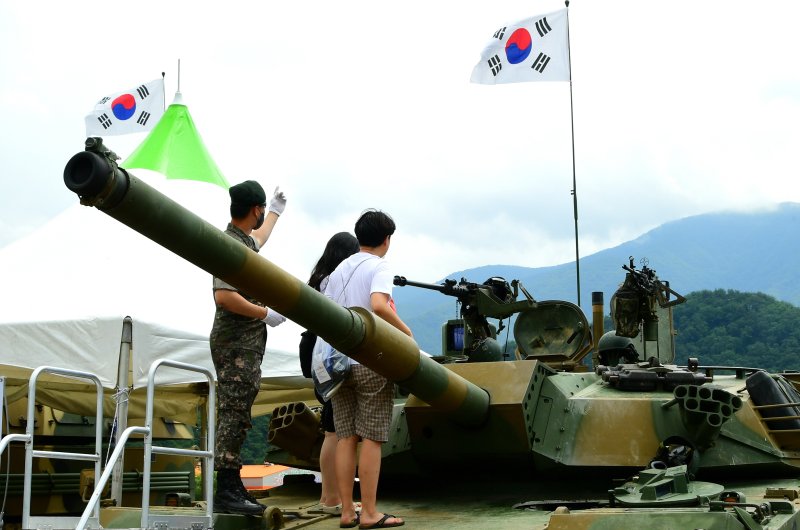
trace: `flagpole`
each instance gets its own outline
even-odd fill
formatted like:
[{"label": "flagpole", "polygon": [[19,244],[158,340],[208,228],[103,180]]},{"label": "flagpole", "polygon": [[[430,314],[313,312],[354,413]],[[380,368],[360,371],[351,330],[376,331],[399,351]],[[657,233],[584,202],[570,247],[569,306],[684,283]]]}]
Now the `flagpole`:
[{"label": "flagpole", "polygon": [[[571,192],[573,199],[574,222],[575,240],[576,272],[577,292],[577,305],[580,306],[580,278],[579,255],[578,220],[578,208],[576,178],[575,151],[574,132],[574,120],[573,97],[571,67],[571,52],[569,36],[568,10],[567,11],[567,32],[568,54],[569,74],[570,96],[571,139],[572,145],[572,156],[573,188]],[[569,7],[569,0],[565,0],[565,4],[567,8]]]},{"label": "flagpole", "polygon": [[180,65],[181,60],[178,58],[177,73],[177,87],[173,103],[182,104],[182,97],[180,87],[181,78]]}]

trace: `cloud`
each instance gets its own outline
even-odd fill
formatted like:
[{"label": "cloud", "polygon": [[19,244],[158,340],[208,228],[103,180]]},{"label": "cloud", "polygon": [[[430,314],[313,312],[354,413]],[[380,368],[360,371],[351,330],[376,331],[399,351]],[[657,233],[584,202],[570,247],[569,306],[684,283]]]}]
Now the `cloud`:
[{"label": "cloud", "polygon": [[[619,244],[669,220],[723,208],[753,208],[780,201],[800,201],[797,152],[800,105],[800,73],[790,67],[799,38],[792,25],[800,9],[794,2],[777,0],[765,18],[761,4],[677,1],[668,8],[626,1],[572,3],[569,11],[573,83],[534,83],[489,87],[469,84],[469,74],[491,32],[507,22],[563,8],[563,3],[448,1],[432,3],[414,0],[397,7],[374,2],[278,4],[233,1],[220,5],[180,1],[161,4],[147,0],[130,9],[100,1],[52,5],[51,16],[42,18],[33,5],[7,2],[0,6],[0,111],[6,122],[0,134],[4,194],[0,194],[0,246],[15,240],[75,202],[60,181],[64,164],[83,144],[83,117],[99,96],[157,77],[165,70],[168,95],[177,89],[177,59],[181,59],[181,91],[209,151],[231,183],[255,177],[267,187],[280,184],[289,197],[289,211],[275,236],[309,241],[292,266],[303,276],[331,233],[351,227],[365,207],[380,207],[395,217],[399,230],[389,258],[408,276],[431,282],[457,270],[492,263],[540,266],[574,260],[573,135],[581,254]],[[106,138],[106,143],[124,157],[144,136]]]}]

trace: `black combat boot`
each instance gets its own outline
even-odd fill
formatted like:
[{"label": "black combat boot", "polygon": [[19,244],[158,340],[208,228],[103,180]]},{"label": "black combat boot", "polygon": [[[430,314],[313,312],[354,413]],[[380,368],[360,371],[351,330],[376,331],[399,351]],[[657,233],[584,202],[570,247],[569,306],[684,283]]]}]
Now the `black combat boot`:
[{"label": "black combat boot", "polygon": [[257,505],[257,506],[261,507],[262,512],[266,510],[267,506],[260,503],[258,501],[245,487],[241,479],[241,475],[240,472],[235,475],[234,479],[236,482],[237,486],[240,496],[245,500]]},{"label": "black combat boot", "polygon": [[254,516],[261,516],[265,507],[258,503],[254,503],[246,499],[239,491],[239,486],[241,483],[238,470],[228,469],[220,469],[217,473],[217,486],[216,493],[214,497],[214,511],[220,513],[227,513]]}]

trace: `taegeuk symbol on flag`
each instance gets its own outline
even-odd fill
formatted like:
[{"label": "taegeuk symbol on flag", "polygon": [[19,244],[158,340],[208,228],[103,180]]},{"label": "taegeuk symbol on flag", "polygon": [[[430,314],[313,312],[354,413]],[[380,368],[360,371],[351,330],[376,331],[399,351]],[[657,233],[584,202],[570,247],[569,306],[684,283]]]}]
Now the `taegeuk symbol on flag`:
[{"label": "taegeuk symbol on flag", "polygon": [[164,112],[164,78],[151,81],[136,88],[107,96],[100,99],[93,110],[85,118],[87,136],[99,136],[118,135],[151,130],[159,120]]},{"label": "taegeuk symbol on flag", "polygon": [[567,8],[553,13],[531,17],[498,29],[482,53],[480,62],[474,67],[470,81],[479,84],[493,84],[540,81],[570,81],[570,68]]}]

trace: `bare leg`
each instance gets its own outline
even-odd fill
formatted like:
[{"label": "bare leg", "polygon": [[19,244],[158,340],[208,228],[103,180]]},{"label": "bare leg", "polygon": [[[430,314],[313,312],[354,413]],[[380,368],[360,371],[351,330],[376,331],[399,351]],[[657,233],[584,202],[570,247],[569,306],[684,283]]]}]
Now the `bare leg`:
[{"label": "bare leg", "polygon": [[334,506],[340,504],[341,500],[338,492],[338,488],[336,468],[336,457],[337,439],[335,433],[329,432],[325,432],[325,436],[320,453],[320,465],[322,485],[322,489],[320,503],[327,506]]},{"label": "bare leg", "polygon": [[[373,524],[380,520],[384,514],[377,511],[377,489],[380,472],[381,462],[381,450],[382,442],[365,439],[362,442],[361,452],[359,457],[358,476],[359,474],[362,507],[361,516],[361,524],[368,525]],[[402,518],[391,518],[386,521],[389,523],[398,523],[402,522]]]},{"label": "bare leg", "polygon": [[342,502],[342,508],[341,523],[349,523],[355,519],[356,515],[354,507],[352,495],[354,483],[358,437],[352,436],[344,439],[339,439],[336,447],[335,464],[339,495]]},{"label": "bare leg", "polygon": [[359,458],[358,474],[360,482],[363,523],[368,524],[379,519],[376,504],[377,488],[381,462],[381,443],[372,440],[364,439],[362,442],[361,452]]}]

